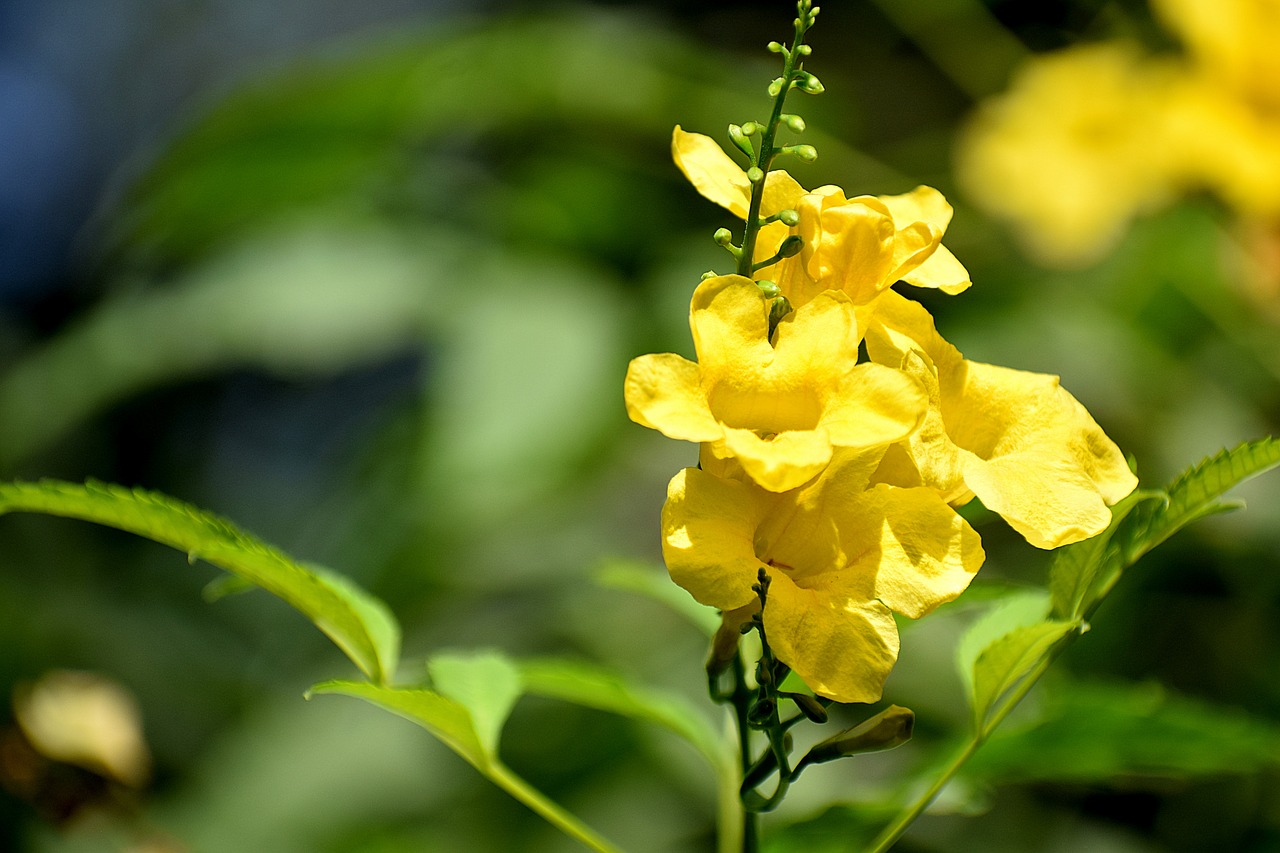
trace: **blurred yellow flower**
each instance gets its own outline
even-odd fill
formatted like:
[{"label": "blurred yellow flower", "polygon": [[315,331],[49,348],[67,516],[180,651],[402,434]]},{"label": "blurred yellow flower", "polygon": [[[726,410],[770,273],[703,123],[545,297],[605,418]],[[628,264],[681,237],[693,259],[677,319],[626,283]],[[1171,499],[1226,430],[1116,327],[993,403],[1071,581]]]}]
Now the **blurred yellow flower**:
[{"label": "blurred yellow flower", "polygon": [[962,505],[975,495],[1036,547],[1050,549],[1082,540],[1103,531],[1111,521],[1109,507],[1133,491],[1138,483],[1119,450],[1074,397],[1059,385],[1058,377],[968,361],[936,332],[932,317],[919,305],[892,291],[879,301],[875,321],[867,333],[867,350],[874,361],[899,368],[920,380],[929,391],[930,411],[920,430],[887,453],[875,479],[904,487],[922,485],[933,489],[952,505]]},{"label": "blurred yellow flower", "polygon": [[[787,236],[798,233],[804,240],[801,253],[761,271],[760,276],[776,282],[795,308],[827,290],[843,290],[857,307],[866,305],[897,280],[958,294],[970,285],[968,272],[940,242],[953,211],[939,192],[924,186],[899,196],[859,196],[849,200],[838,186],[825,186],[808,193],[784,171],[771,171],[766,178],[760,214],[766,218],[788,208],[797,211],[800,221],[794,228],[777,221],[762,228],[753,258],[758,262],[774,256]],[[673,134],[672,150],[675,163],[702,195],[744,219],[748,212],[750,185],[745,172],[708,136],[686,132],[677,126]]]},{"label": "blurred yellow flower", "polygon": [[860,336],[852,305],[843,293],[825,293],[783,319],[770,340],[768,325],[769,302],[753,281],[732,274],[706,280],[694,291],[690,314],[697,364],[672,353],[643,355],[631,361],[625,382],[625,398],[630,418],[675,439],[714,443],[720,454],[737,457],[750,477],[769,491],[787,491],[814,477],[829,463],[833,447],[878,448],[900,440],[914,431],[924,417],[927,401],[921,385],[898,370],[874,364],[857,364]]},{"label": "blurred yellow flower", "polygon": [[790,666],[815,692],[841,702],[873,702],[881,698],[882,686],[898,655],[898,636],[891,610],[915,619],[962,593],[985,558],[976,532],[931,489],[870,485],[869,479],[884,451],[838,451],[823,475],[804,487],[778,495],[749,483],[689,467],[671,481],[662,520],[664,556],[672,578],[701,602],[743,619],[759,608],[753,586],[762,567],[771,578],[762,619],[769,642],[778,659]]},{"label": "blurred yellow flower", "polygon": [[1017,74],[1007,92],[983,104],[960,141],[957,156],[958,175],[968,193],[984,208],[1014,224],[1029,249],[1044,262],[1062,264],[1095,259],[1117,239],[1135,214],[1150,209],[1170,196],[1177,181],[1181,154],[1170,142],[1168,120],[1174,73],[1170,65],[1148,61],[1131,45],[1119,43],[1079,47],[1032,59]]}]

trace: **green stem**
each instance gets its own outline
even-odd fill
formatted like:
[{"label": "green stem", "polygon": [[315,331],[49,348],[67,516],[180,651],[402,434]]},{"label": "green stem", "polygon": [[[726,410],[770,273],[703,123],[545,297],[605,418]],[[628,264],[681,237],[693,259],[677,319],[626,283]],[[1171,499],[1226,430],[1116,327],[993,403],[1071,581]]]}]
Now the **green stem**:
[{"label": "green stem", "polygon": [[981,731],[975,733],[929,787],[880,834],[867,853],[886,853],[935,799],[956,774],[1038,682],[1067,644],[1063,643],[1047,654],[987,720]]},{"label": "green stem", "polygon": [[740,649],[733,660],[734,689],[732,697],[738,734],[740,767],[738,777],[733,786],[732,798],[741,810],[742,818],[742,853],[756,853],[759,849],[759,818],[757,813],[741,807],[740,782],[752,762],[751,751],[751,730],[748,717],[752,693],[746,682],[744,663]]},{"label": "green stem", "polygon": [[761,170],[761,179],[752,184],[752,190],[737,267],[737,274],[748,277],[752,275],[756,240],[760,227],[760,209],[769,170],[778,152],[773,145],[787,95],[790,90],[794,75],[803,63],[803,57],[799,49],[803,42],[807,27],[806,18],[802,16],[797,19],[795,35],[790,49],[786,56],[780,90],[776,96],[770,118],[763,131],[753,166]]},{"label": "green stem", "polygon": [[488,767],[488,777],[502,789],[569,836],[599,853],[623,853],[623,851],[563,810],[500,762],[494,761]]}]

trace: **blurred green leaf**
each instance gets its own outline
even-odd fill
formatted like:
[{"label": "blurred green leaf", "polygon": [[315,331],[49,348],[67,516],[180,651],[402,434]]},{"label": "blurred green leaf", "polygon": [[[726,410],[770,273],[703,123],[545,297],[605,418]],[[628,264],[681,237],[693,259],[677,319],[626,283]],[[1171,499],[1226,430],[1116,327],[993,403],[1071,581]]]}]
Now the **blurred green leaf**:
[{"label": "blurred green leaf", "polygon": [[[544,796],[503,764],[478,730],[472,715],[464,705],[431,690],[382,687],[366,683],[343,681],[329,681],[314,686],[309,694],[337,694],[359,698],[420,725],[482,773],[485,777],[567,834],[600,853],[620,853],[617,848]],[[491,692],[478,682],[486,675],[497,675],[501,680],[509,677],[504,658],[495,653],[471,659],[480,668],[470,676],[461,673],[468,663],[460,657],[445,664],[446,679],[487,715],[486,725],[491,725],[504,700],[504,688]]]},{"label": "blurred green leaf", "polygon": [[468,709],[480,743],[489,756],[497,754],[501,731],[522,690],[520,670],[503,654],[490,651],[471,652],[433,655],[426,665],[433,685],[439,693]]},{"label": "blurred green leaf", "polygon": [[474,248],[471,242],[346,221],[314,219],[258,234],[179,276],[166,287],[110,297],[41,348],[32,350],[0,378],[0,420],[7,425],[0,437],[0,468],[9,467],[55,441],[80,422],[121,399],[157,386],[233,368],[253,366],[283,376],[335,371],[383,357],[409,345],[419,346],[431,317],[433,296],[445,286],[435,264],[455,265]]},{"label": "blurred green leaf", "polygon": [[605,560],[593,575],[597,583],[604,587],[636,593],[659,602],[684,617],[709,637],[714,634],[722,622],[715,609],[700,604],[671,580],[664,568],[650,563],[619,558]]},{"label": "blurred green leaf", "polygon": [[187,553],[190,562],[200,558],[272,593],[298,610],[329,636],[370,679],[384,684],[396,668],[399,645],[399,626],[384,604],[348,580],[317,566],[299,563],[219,517],[158,493],[92,482],[81,485],[56,481],[0,483],[0,513],[23,511],[75,518],[130,532]]},{"label": "blurred green leaf", "polygon": [[981,781],[1002,782],[1040,780],[1097,783],[1116,779],[1163,778],[1252,773],[1280,765],[1280,727],[1236,710],[1172,694],[1155,683],[1137,685],[1060,682],[1047,692],[1039,721],[1034,726],[999,732],[965,765],[964,775]]},{"label": "blurred green leaf", "polygon": [[484,772],[490,768],[495,756],[486,746],[478,733],[468,710],[463,704],[431,690],[387,687],[361,682],[334,680],[317,684],[310,689],[309,695],[339,694],[362,699],[420,725],[473,766]]},{"label": "blurred green leaf", "polygon": [[673,732],[692,744],[717,770],[726,764],[726,752],[716,729],[700,710],[681,698],[650,688],[631,684],[621,674],[603,667],[583,663],[553,659],[536,659],[519,662],[518,666],[527,693],[561,700],[656,724]]}]

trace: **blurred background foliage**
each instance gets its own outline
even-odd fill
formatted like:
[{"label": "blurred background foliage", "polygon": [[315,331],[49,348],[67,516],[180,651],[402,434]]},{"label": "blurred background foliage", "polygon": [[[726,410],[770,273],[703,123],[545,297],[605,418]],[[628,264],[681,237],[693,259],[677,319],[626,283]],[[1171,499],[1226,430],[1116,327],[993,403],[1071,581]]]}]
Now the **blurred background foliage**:
[{"label": "blurred background foliage", "polygon": [[[656,520],[667,480],[695,451],[626,421],[620,381],[633,354],[669,350],[691,355],[686,302],[701,270],[727,265],[708,235],[726,219],[684,184],[667,153],[672,125],[718,135],[729,122],[762,117],[775,64],[763,45],[787,32],[788,2],[517,3],[414,0],[83,4],[68,0],[12,0],[0,8],[0,459],[6,477],[91,477],[161,490],[229,517],[294,555],[342,570],[390,602],[406,629],[405,681],[437,650],[493,646],[518,657],[552,653],[605,663],[703,704],[705,635],[656,601],[593,579],[609,561],[626,560],[661,578]],[[212,569],[140,540],[58,519],[7,516],[0,524],[0,850],[344,851],[570,850],[573,846],[412,726],[343,698],[300,699],[312,682],[352,674],[325,639],[279,602],[257,594],[203,602]],[[1280,340],[1273,301],[1251,283],[1242,224],[1212,197],[1193,194],[1135,221],[1105,257],[1071,269],[1039,266],[1007,229],[971,205],[953,168],[956,139],[980,100],[1000,93],[1029,53],[1122,37],[1157,52],[1177,49],[1142,0],[866,0],[828,4],[811,39],[827,94],[801,104],[820,161],[794,170],[801,183],[886,195],[936,185],[958,208],[946,240],[976,281],[962,298],[924,296],[943,333],[972,359],[1060,375],[1155,485],[1217,448],[1274,431],[1280,423]],[[1243,490],[1251,509],[1204,523],[1134,569],[1057,671],[901,844],[903,851],[1280,851],[1280,488],[1265,478]],[[629,850],[710,850],[714,781],[684,743],[602,713],[526,696],[503,736],[507,763]],[[953,647],[982,601],[1009,585],[1044,584],[1046,560],[996,521],[982,522],[988,562],[971,594],[904,633],[902,660],[885,696],[918,712],[917,740],[895,752],[812,769],[767,826],[776,850],[849,850],[966,724]],[[32,753],[14,722],[24,686],[51,670],[91,670],[126,689],[140,716],[152,767],[145,783]]]}]

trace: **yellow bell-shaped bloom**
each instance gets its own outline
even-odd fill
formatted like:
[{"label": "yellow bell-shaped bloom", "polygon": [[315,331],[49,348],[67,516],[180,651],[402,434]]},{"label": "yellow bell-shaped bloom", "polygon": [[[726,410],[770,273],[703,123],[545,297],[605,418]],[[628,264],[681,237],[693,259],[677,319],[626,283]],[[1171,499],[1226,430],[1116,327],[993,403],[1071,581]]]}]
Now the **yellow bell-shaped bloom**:
[{"label": "yellow bell-shaped bloom", "polygon": [[877,448],[905,439],[922,421],[928,403],[921,385],[898,370],[874,364],[857,364],[860,335],[852,305],[844,293],[826,293],[781,320],[771,341],[768,326],[769,301],[751,279],[733,275],[707,279],[693,292],[690,320],[698,360],[695,364],[673,353],[643,355],[631,361],[625,382],[625,398],[630,418],[675,439],[715,443],[720,455],[736,456],[752,479],[769,491],[787,491],[814,477],[828,464],[834,447]]},{"label": "yellow bell-shaped bloom", "polygon": [[1132,492],[1138,483],[1120,451],[1077,400],[1059,385],[1058,377],[968,361],[936,332],[932,318],[923,307],[892,291],[880,300],[865,341],[874,362],[897,367],[917,378],[929,390],[929,413],[922,427],[904,443],[888,451],[875,479],[903,486],[927,485],[955,506],[977,496],[1036,547],[1049,549],[1082,540],[1103,531],[1112,520],[1108,507]]},{"label": "yellow bell-shaped bloom", "polygon": [[762,618],[772,651],[816,692],[840,702],[875,702],[898,655],[898,634],[890,610],[916,619],[963,592],[985,557],[977,533],[931,489],[868,484],[883,451],[857,452],[839,450],[823,474],[803,488],[777,494],[740,479],[719,477],[707,470],[684,469],[671,481],[662,517],[664,558],[673,579],[704,604],[747,616],[758,599],[752,588],[762,567],[771,579]]},{"label": "yellow bell-shaped bloom", "polygon": [[[939,192],[924,185],[904,195],[847,197],[839,187],[825,186],[808,193],[784,171],[772,171],[766,176],[760,214],[766,218],[788,208],[797,211],[800,221],[794,228],[777,221],[762,228],[754,254],[756,263],[771,258],[789,235],[800,234],[804,242],[800,253],[760,272],[761,277],[775,281],[794,306],[799,307],[826,290],[843,290],[857,306],[866,305],[897,280],[958,294],[970,285],[969,273],[940,242],[953,211]],[[675,127],[672,146],[674,162],[703,196],[745,219],[749,209],[751,186],[743,169],[710,138]]]}]

